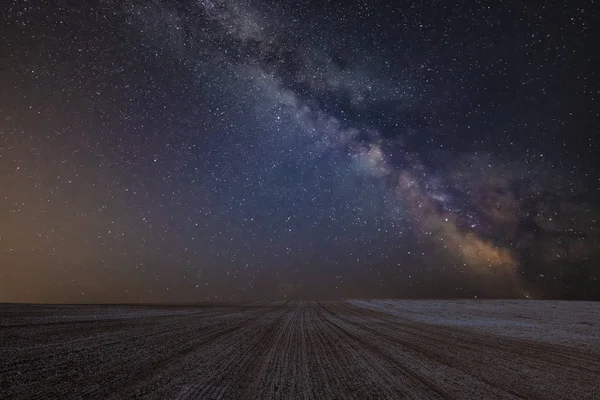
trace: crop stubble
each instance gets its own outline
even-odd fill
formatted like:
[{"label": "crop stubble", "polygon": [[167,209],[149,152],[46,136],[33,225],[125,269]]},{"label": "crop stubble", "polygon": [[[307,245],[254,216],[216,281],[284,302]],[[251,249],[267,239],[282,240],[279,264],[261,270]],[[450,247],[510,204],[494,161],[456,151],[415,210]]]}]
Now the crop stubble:
[{"label": "crop stubble", "polygon": [[360,399],[454,399],[475,398],[498,399],[600,399],[600,353],[597,345],[587,348],[534,340],[499,336],[472,328],[451,326],[425,322],[348,302],[288,302],[188,306],[68,306],[0,305],[0,399],[77,398],[190,398],[213,399],[288,398],[311,399],[335,398]]}]

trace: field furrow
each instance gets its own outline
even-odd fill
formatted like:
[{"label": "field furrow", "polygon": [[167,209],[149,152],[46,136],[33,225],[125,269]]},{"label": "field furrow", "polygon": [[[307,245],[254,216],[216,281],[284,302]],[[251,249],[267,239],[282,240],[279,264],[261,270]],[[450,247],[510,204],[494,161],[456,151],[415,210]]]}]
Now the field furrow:
[{"label": "field furrow", "polygon": [[[477,323],[484,312],[476,307],[495,307],[493,312],[500,315],[504,303],[453,303],[440,301],[435,312],[446,305],[448,314],[461,314],[461,324],[447,317],[440,322],[425,315],[432,304],[413,302],[410,309],[403,301],[370,302],[362,301],[282,301],[284,302],[213,305],[157,306],[70,306],[0,305],[0,399],[88,398],[199,399],[323,399],[327,398],[362,399],[454,399],[476,398],[497,399],[600,399],[600,327],[589,321],[600,321],[600,305],[569,303],[578,319],[587,321],[583,328],[560,323],[555,313],[549,314],[555,330],[547,334],[530,323],[527,328],[538,336],[525,336],[509,328],[513,315],[530,315],[522,304],[506,304],[510,316],[496,322],[504,328],[499,335]],[[545,310],[561,310],[562,319],[569,320],[565,304],[548,307],[541,303]],[[550,326],[543,315],[537,315],[539,325]],[[423,315],[413,311],[419,307],[425,308]]]}]

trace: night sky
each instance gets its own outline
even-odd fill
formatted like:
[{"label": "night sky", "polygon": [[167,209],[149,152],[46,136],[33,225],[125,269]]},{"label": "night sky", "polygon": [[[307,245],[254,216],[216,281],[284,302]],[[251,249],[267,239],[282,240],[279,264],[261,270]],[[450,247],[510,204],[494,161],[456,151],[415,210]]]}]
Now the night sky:
[{"label": "night sky", "polygon": [[600,137],[599,18],[594,1],[533,3],[484,1],[276,1],[245,0],[61,1],[20,0],[0,7],[0,301],[39,302],[181,302],[294,298],[319,299],[353,297],[492,297],[600,299],[600,171],[597,166]]}]

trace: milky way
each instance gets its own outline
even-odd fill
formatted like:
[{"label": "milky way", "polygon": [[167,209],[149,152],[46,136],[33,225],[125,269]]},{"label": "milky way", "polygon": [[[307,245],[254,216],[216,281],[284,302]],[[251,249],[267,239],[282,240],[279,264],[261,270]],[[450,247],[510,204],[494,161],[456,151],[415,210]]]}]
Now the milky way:
[{"label": "milky way", "polygon": [[533,6],[488,3],[332,2],[200,1],[103,1],[93,6],[76,3],[14,2],[2,15],[0,118],[0,301],[108,302],[234,300],[269,298],[411,297],[544,297],[592,299],[600,293],[599,174],[594,166],[600,113],[594,3]]}]

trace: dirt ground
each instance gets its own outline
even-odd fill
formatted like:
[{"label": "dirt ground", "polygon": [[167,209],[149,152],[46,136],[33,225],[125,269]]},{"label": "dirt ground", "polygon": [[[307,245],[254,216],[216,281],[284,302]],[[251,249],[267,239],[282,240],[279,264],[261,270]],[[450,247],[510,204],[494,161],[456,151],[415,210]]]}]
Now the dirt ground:
[{"label": "dirt ground", "polygon": [[452,302],[362,301],[289,302],[188,306],[70,306],[0,305],[0,399],[90,398],[233,399],[404,399],[600,399],[600,303],[474,301]]}]

